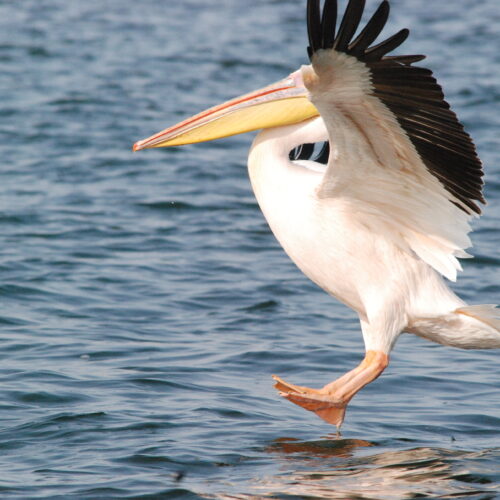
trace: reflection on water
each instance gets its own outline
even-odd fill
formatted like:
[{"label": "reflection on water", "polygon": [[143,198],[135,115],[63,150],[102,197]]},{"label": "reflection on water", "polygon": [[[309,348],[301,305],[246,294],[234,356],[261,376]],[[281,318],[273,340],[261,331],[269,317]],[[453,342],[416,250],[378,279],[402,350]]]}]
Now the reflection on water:
[{"label": "reflection on water", "polygon": [[[252,493],[241,495],[224,495],[223,498],[234,498],[249,499],[266,497],[275,498],[295,498],[370,499],[396,499],[421,497],[444,498],[479,498],[483,500],[497,498],[496,479],[498,472],[492,469],[493,455],[498,455],[499,449],[483,450],[479,452],[423,447],[400,450],[391,450],[390,443],[378,443],[355,439],[332,439],[305,442],[290,438],[281,438],[273,442],[267,451],[278,456],[282,463],[280,473],[252,485]],[[383,447],[386,451],[373,454],[373,447]],[[394,449],[402,444],[394,442]]]},{"label": "reflection on water", "polygon": [[368,441],[357,439],[340,439],[337,435],[332,434],[321,440],[304,442],[294,438],[279,438],[270,446],[269,451],[276,451],[281,453],[286,458],[286,454],[302,454],[301,458],[307,460],[309,455],[311,460],[321,457],[337,457],[348,458],[352,456],[353,452],[356,448],[375,446],[375,444]]}]

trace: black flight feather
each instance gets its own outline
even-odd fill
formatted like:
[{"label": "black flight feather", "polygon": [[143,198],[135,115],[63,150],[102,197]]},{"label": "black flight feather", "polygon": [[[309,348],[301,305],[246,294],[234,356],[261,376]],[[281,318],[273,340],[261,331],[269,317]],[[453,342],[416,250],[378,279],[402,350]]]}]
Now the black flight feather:
[{"label": "black flight feather", "polygon": [[307,143],[300,146],[300,150],[299,150],[295,159],[302,160],[309,160],[311,157],[313,153],[314,149],[314,143]]},{"label": "black flight feather", "polygon": [[321,19],[322,27],[322,32],[321,37],[322,43],[322,47],[329,48],[333,48],[335,40],[335,30],[330,29],[331,26],[335,27],[336,23],[337,15],[337,3],[333,1],[330,1],[325,3],[323,10]]},{"label": "black flight feather", "polygon": [[[296,147],[289,153],[289,157],[291,161],[302,160],[311,160],[313,156],[315,148],[315,143],[306,143]],[[319,154],[312,160],[318,163],[326,164],[328,163],[329,153],[330,151],[328,142],[324,142],[321,149]]]},{"label": "black flight feather", "polygon": [[384,0],[379,6],[378,8],[356,39],[349,45],[348,49],[350,54],[356,57],[363,55],[366,50],[376,39],[380,34],[388,19],[390,8],[388,0]]},{"label": "black flight feather", "polygon": [[401,30],[386,40],[377,45],[367,49],[364,55],[364,62],[376,61],[380,60],[384,56],[398,47],[406,40],[409,35],[409,30],[405,28]]},{"label": "black flight feather", "polygon": [[[323,48],[321,37],[322,30],[322,23],[320,9],[320,5],[319,0],[308,0],[307,7],[307,22],[309,42],[308,52],[311,58],[312,54],[321,48]],[[329,48],[326,45],[325,48]]]},{"label": "black flight feather", "polygon": [[384,57],[385,62],[386,61],[390,61],[395,60],[400,63],[409,65],[415,62],[419,62],[427,57],[424,55],[405,55],[403,56],[388,56]]},{"label": "black flight feather", "polygon": [[[364,8],[365,0],[350,0],[347,7],[341,22],[340,27],[336,36],[333,48],[340,52],[345,52],[348,48],[348,46],[359,25]],[[337,0],[327,0],[332,2]]]},{"label": "black flight feather", "polygon": [[[382,32],[389,15],[389,0],[383,0],[375,12],[357,37],[353,40],[364,10],[365,0],[350,0],[337,32],[337,0],[325,0],[322,13],[319,0],[308,0],[307,21],[309,40],[308,54],[311,59],[319,49],[333,49],[353,57],[367,65],[370,70],[374,96],[387,106],[409,138],[426,167],[460,203],[453,202],[468,214],[482,212],[476,202],[485,203],[482,193],[483,177],[482,165],[477,155],[474,144],[445,99],[441,88],[430,70],[411,65],[424,59],[425,55],[387,55],[402,44],[408,36],[409,30],[403,29],[376,45],[370,46]],[[329,155],[325,145],[318,156],[323,160]],[[310,158],[313,151],[306,150]]]},{"label": "black flight feather", "polygon": [[315,160],[315,161],[319,163],[326,164],[328,163],[330,150],[329,143],[328,141],[327,141],[323,143],[323,146],[319,154]]}]

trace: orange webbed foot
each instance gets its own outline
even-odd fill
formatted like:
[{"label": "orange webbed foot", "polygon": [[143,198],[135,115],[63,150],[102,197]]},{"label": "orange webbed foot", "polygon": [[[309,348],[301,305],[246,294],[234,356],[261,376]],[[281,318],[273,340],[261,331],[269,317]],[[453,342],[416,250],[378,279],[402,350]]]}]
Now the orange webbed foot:
[{"label": "orange webbed foot", "polygon": [[288,383],[276,376],[272,375],[276,382],[275,387],[283,397],[307,410],[315,412],[321,418],[331,424],[335,425],[339,428],[343,421],[348,403],[359,390],[378,377],[389,364],[389,355],[383,351],[368,350],[363,361],[354,369],[320,389],[314,389]]},{"label": "orange webbed foot", "polygon": [[306,387],[294,385],[286,382],[274,374],[272,378],[276,381],[275,388],[279,391],[280,395],[295,404],[305,409],[313,412],[328,423],[335,425],[338,427],[342,424],[346,409],[347,403],[327,393],[325,389],[314,389]]}]

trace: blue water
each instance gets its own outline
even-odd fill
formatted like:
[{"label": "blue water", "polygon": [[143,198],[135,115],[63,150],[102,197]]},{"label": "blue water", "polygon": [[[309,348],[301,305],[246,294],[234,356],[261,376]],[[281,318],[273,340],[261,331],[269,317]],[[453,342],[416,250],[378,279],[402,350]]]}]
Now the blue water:
[{"label": "blue water", "polygon": [[[351,402],[341,438],[336,439],[331,425],[279,398],[272,387],[271,372],[297,383],[320,386],[354,366],[362,358],[363,346],[356,315],[310,283],[289,261],[270,232],[252,196],[245,165],[251,134],[177,149],[131,153],[131,144],[205,107],[279,79],[306,62],[303,0],[216,1],[48,0],[0,1],[0,157],[0,275],[0,498],[329,498],[394,499],[422,497],[492,499],[500,484],[500,373],[498,351],[459,351],[406,335],[399,340],[388,371]],[[486,170],[488,205],[482,218],[474,223],[475,260],[465,261],[465,269],[454,289],[471,303],[499,303],[500,127],[500,13],[497,0],[439,2],[394,0],[389,33],[408,25],[413,31],[405,52],[430,54],[426,64],[436,72],[451,102],[475,140]]]}]

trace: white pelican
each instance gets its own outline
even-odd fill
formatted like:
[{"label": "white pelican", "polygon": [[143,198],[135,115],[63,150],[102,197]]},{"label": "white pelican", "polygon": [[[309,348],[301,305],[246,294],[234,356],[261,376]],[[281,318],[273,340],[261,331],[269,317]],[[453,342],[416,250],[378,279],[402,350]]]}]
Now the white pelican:
[{"label": "white pelican", "polygon": [[[389,1],[384,0],[359,34],[355,37],[364,7],[364,0],[350,0],[339,27],[336,31],[337,0],[326,0],[321,12],[319,0],[308,0],[307,13],[310,65],[303,66],[282,81],[214,107],[135,144],[133,150],[196,143],[263,128],[251,146],[248,162],[250,179],[259,204],[275,236],[296,265],[316,284],[358,313],[366,351],[362,364],[319,390],[293,385],[274,375],[279,394],[338,427],[342,424],[348,402],[360,389],[378,377],[388,365],[391,350],[402,331],[412,333],[441,344],[462,348],[500,348],[500,318],[495,305],[468,305],[448,288],[442,276],[454,281],[460,265],[456,257],[467,257],[469,220],[480,213],[478,202],[482,202],[482,168],[472,141],[445,100],[442,91],[429,69],[412,65],[426,57],[418,55],[386,55],[404,42],[410,32],[405,28],[378,45],[372,45],[384,27],[389,13]],[[311,143],[328,141],[319,158],[311,159]],[[327,167],[319,164],[326,157]]]}]

